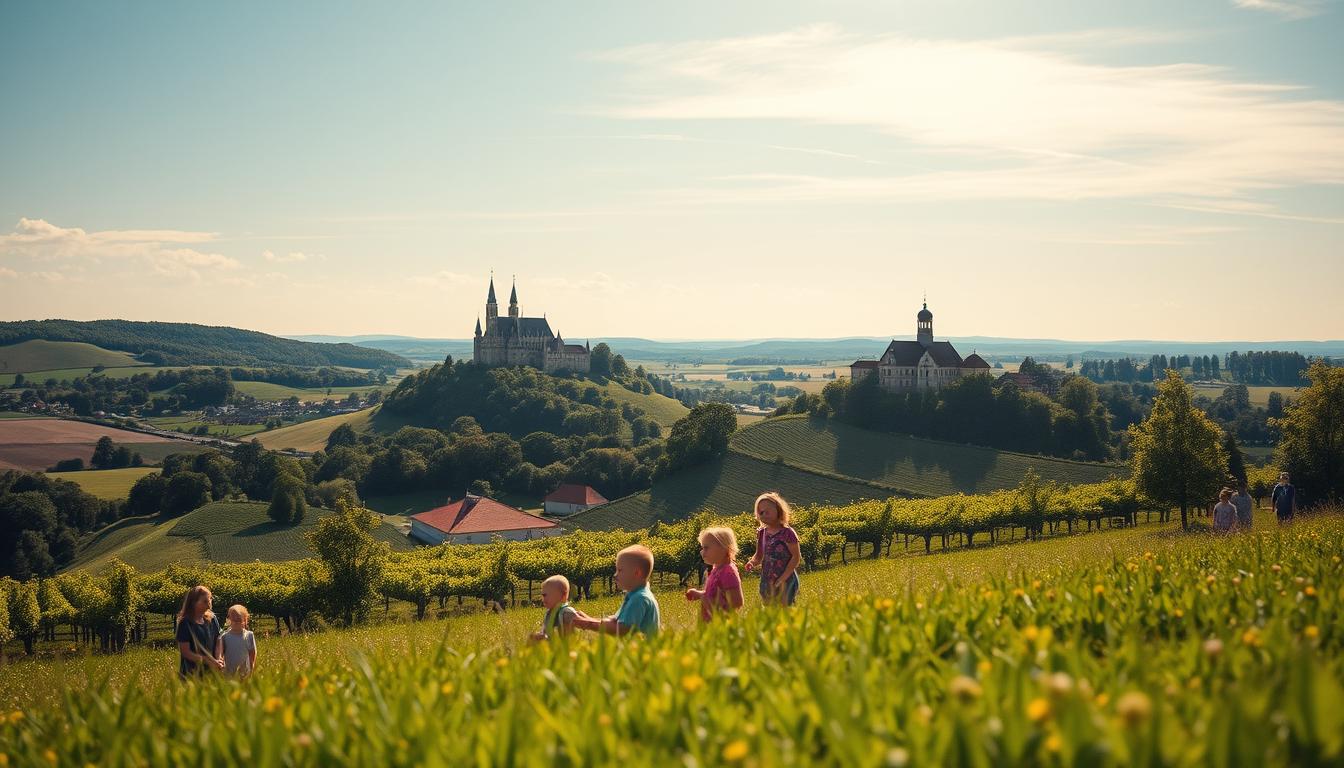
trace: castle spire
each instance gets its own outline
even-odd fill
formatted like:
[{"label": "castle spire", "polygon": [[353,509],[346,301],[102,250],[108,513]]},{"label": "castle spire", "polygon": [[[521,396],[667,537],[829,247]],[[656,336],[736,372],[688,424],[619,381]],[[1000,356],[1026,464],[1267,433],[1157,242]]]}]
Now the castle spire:
[{"label": "castle spire", "polygon": [[475,336],[479,338],[482,334],[482,330],[479,316],[477,317],[475,328]]},{"label": "castle spire", "polygon": [[509,318],[518,318],[520,315],[516,291],[516,274],[513,280],[513,287],[511,293],[509,308]]},{"label": "castle spire", "polygon": [[496,303],[496,299],[495,290],[493,282],[493,271],[491,271],[489,286],[489,290],[487,299],[487,303]]}]

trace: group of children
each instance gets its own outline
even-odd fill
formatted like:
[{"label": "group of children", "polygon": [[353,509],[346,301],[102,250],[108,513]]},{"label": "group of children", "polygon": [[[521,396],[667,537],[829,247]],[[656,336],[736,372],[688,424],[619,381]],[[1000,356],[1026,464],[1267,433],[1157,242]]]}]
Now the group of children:
[{"label": "group of children", "polygon": [[[625,596],[616,615],[595,618],[569,604],[570,583],[564,575],[553,575],[542,583],[542,600],[546,610],[539,630],[531,635],[536,642],[579,629],[620,636],[636,632],[648,637],[656,636],[661,627],[659,604],[648,586],[654,567],[654,553],[644,545],[632,545],[616,555],[614,581]],[[249,612],[239,603],[227,609],[228,630],[222,631],[212,609],[213,596],[208,588],[200,584],[188,591],[178,615],[176,638],[180,654],[179,674],[182,678],[211,671],[245,677],[255,672],[257,655],[255,637],[248,628]],[[792,605],[800,588],[797,570],[801,560],[798,535],[789,525],[790,507],[780,494],[768,491],[756,499],[754,510],[758,523],[756,551],[744,568],[761,571],[760,595],[765,604]],[[738,543],[733,529],[726,527],[710,527],[699,533],[702,560],[711,568],[702,589],[686,589],[685,598],[700,603],[700,618],[707,623],[720,614],[730,614],[741,609],[744,602],[741,577],[737,567]]]},{"label": "group of children", "polygon": [[[634,545],[619,551],[615,561],[615,584],[625,594],[618,613],[598,619],[569,604],[570,583],[564,575],[553,575],[542,583],[542,599],[545,610],[540,629],[532,634],[531,640],[541,641],[576,630],[585,630],[620,636],[636,632],[652,638],[660,629],[659,605],[648,585],[654,566],[654,554],[644,545]],[[745,565],[747,571],[760,570],[760,595],[765,604],[792,605],[800,588],[797,570],[801,560],[798,535],[789,525],[790,507],[779,493],[767,492],[756,498],[754,512],[758,523],[756,552]],[[736,612],[744,604],[741,577],[737,567],[738,544],[735,532],[729,527],[709,527],[700,532],[701,557],[710,570],[702,589],[690,588],[684,593],[687,600],[700,602],[700,617],[704,622],[712,621],[716,615]]]}]

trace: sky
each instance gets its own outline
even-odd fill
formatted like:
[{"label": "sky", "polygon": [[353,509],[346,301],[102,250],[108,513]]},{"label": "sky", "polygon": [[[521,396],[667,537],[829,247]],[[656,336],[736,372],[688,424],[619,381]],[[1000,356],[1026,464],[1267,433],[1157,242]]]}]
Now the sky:
[{"label": "sky", "polygon": [[514,275],[523,313],[544,316],[567,338],[633,336],[662,339],[914,335],[914,315],[926,295],[938,336],[1116,339],[1245,340],[1344,339],[1344,3],[1334,0],[1220,0],[1105,2],[1062,0],[601,3],[78,3],[17,1],[0,4],[0,320],[125,318],[227,325],[278,333],[469,338],[493,272],[503,300]]}]

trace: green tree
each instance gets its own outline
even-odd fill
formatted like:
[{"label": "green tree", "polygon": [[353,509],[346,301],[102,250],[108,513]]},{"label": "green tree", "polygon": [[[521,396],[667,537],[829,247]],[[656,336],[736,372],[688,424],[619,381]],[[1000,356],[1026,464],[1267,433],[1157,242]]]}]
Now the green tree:
[{"label": "green tree", "polygon": [[130,490],[126,506],[125,516],[133,516],[152,515],[160,511],[167,484],[161,473],[155,472],[138,479]]},{"label": "green tree", "polygon": [[367,509],[351,506],[342,501],[338,503],[337,513],[319,520],[315,530],[306,536],[308,544],[323,565],[326,577],[319,588],[321,604],[328,615],[341,620],[348,626],[365,613],[378,594],[377,589],[389,551],[388,545],[376,540],[371,533],[380,523],[377,517]]},{"label": "green tree", "polygon": [[296,524],[302,521],[306,513],[305,490],[305,482],[289,473],[277,475],[273,483],[272,497],[267,515],[280,524]]},{"label": "green tree", "polygon": [[609,376],[612,372],[612,352],[610,347],[604,342],[598,344],[591,349],[590,356],[590,373],[599,376]]},{"label": "green tree", "polygon": [[1344,368],[1333,367],[1320,360],[1311,365],[1305,374],[1311,383],[1286,410],[1284,417],[1274,421],[1282,436],[1276,448],[1276,455],[1285,470],[1290,471],[1293,482],[1307,498],[1316,501],[1344,499]]},{"label": "green tree", "polygon": [[330,433],[326,445],[326,451],[329,452],[334,448],[340,446],[353,446],[358,444],[358,435],[348,423],[340,425]]},{"label": "green tree", "polygon": [[90,462],[91,466],[97,469],[103,469],[111,467],[114,459],[115,450],[111,437],[104,435],[98,439]]},{"label": "green tree", "polygon": [[730,436],[737,429],[736,415],[731,407],[723,403],[700,403],[689,414],[675,422],[668,438],[664,455],[659,460],[655,476],[660,477],[681,468],[698,464],[720,455],[726,450]]},{"label": "green tree", "polygon": [[14,636],[22,641],[27,655],[33,655],[35,641],[41,625],[41,612],[39,603],[37,582],[31,580],[24,582],[10,581],[8,592],[9,625]]},{"label": "green tree", "polygon": [[193,510],[210,502],[211,483],[209,477],[203,473],[188,471],[180,471],[173,475],[167,482],[161,502],[161,511],[167,516],[177,516]]},{"label": "green tree", "polygon": [[1228,476],[1238,482],[1247,482],[1247,470],[1243,454],[1234,433],[1226,432],[1224,438],[1223,449],[1227,457],[1227,472]]},{"label": "green tree", "polygon": [[1227,460],[1222,444],[1222,433],[1218,426],[1193,404],[1190,388],[1176,371],[1168,369],[1166,379],[1160,383],[1150,414],[1141,424],[1130,427],[1133,474],[1140,492],[1166,508],[1179,506],[1183,530],[1188,528],[1188,512],[1191,506],[1201,505],[1214,496],[1225,480]]}]

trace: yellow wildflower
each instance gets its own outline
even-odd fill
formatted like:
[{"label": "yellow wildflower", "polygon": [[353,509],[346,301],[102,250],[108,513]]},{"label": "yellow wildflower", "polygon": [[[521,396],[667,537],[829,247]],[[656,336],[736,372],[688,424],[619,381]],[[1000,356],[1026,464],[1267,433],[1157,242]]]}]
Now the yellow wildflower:
[{"label": "yellow wildflower", "polygon": [[283,700],[277,696],[272,696],[267,698],[263,706],[264,710],[267,714],[272,714],[283,706]]},{"label": "yellow wildflower", "polygon": [[690,674],[682,678],[681,683],[682,688],[687,692],[692,694],[698,691],[704,686],[705,682],[704,678],[697,674]]},{"label": "yellow wildflower", "polygon": [[1026,712],[1029,719],[1033,722],[1039,723],[1049,717],[1051,710],[1050,703],[1044,698],[1036,698],[1027,704]]},{"label": "yellow wildflower", "polygon": [[740,739],[732,742],[725,746],[722,752],[723,759],[728,762],[736,762],[742,760],[747,756],[749,749],[747,742]]}]

